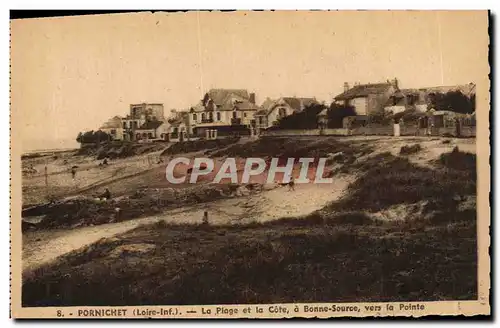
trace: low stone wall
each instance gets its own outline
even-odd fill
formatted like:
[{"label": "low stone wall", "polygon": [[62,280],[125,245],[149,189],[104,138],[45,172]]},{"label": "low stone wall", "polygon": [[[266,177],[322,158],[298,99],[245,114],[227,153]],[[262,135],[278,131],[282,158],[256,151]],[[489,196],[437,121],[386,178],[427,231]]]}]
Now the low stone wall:
[{"label": "low stone wall", "polygon": [[265,136],[270,137],[274,136],[278,137],[287,136],[311,136],[330,135],[334,135],[343,136],[348,135],[348,129],[322,129],[324,130],[316,129],[303,129],[299,130],[277,130],[263,131],[260,136]]},{"label": "low stone wall", "polygon": [[385,135],[390,136],[394,135],[394,126],[392,125],[371,125],[367,126],[357,127],[350,130],[350,135]]},{"label": "low stone wall", "polygon": [[[476,135],[476,127],[474,126],[462,126],[460,129],[460,137],[475,137]],[[443,136],[451,136],[455,137],[457,136],[457,132],[455,127],[443,127],[438,129],[438,135]]]},{"label": "low stone wall", "polygon": [[[303,136],[337,136],[360,135],[369,135],[394,136],[394,125],[369,125],[350,129],[317,129],[285,130],[277,130],[263,131],[260,136],[269,137]],[[400,124],[400,136],[424,136],[428,135],[428,128],[420,128],[415,125],[406,125]],[[436,128],[431,135],[434,136],[456,136],[456,130],[454,127]],[[476,137],[476,126],[463,126],[461,129],[460,137]]]},{"label": "low stone wall", "polygon": [[273,130],[265,131],[261,132],[261,136],[271,137],[272,136],[278,137],[285,136],[316,136],[320,135],[320,130],[318,129],[313,129],[291,130],[279,130],[275,129],[277,130]]},{"label": "low stone wall", "polygon": [[462,137],[476,137],[476,126],[462,126],[461,129],[461,133],[460,133]]},{"label": "low stone wall", "polygon": [[325,135],[337,135],[341,136],[342,135],[348,135],[349,133],[348,129],[338,128],[336,129],[324,129],[322,134]]}]

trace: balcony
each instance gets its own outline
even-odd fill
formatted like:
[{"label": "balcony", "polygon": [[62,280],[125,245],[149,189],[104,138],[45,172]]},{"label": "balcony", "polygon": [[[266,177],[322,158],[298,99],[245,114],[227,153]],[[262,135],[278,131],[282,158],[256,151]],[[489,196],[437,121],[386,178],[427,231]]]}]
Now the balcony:
[{"label": "balcony", "polygon": [[205,119],[202,119],[201,121],[202,125],[204,123],[212,123],[214,122],[213,118],[209,118]]},{"label": "balcony", "polygon": [[231,121],[231,125],[241,125],[241,119],[239,118],[232,118]]}]

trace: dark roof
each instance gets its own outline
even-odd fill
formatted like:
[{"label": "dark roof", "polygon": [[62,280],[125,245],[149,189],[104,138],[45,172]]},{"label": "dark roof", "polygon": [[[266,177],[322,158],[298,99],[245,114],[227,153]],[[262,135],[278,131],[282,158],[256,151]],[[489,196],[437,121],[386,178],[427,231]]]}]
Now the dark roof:
[{"label": "dark roof", "polygon": [[101,127],[102,129],[113,128],[121,128],[122,126],[122,118],[118,116],[114,116],[114,117],[105,122]]},{"label": "dark roof", "polygon": [[226,99],[232,94],[248,100],[250,97],[248,91],[244,89],[212,89],[208,91],[208,95],[213,101],[216,105],[220,106],[224,104]]},{"label": "dark roof", "polygon": [[388,100],[387,99],[386,106],[406,106],[406,101],[405,97],[391,96]]},{"label": "dark roof", "polygon": [[328,108],[324,108],[321,112],[316,115],[318,116],[327,116],[328,114]]},{"label": "dark roof", "polygon": [[292,108],[297,111],[301,110],[301,109],[311,105],[317,103],[316,99],[312,98],[307,98],[287,97],[283,97],[282,99]]},{"label": "dark roof", "polygon": [[149,105],[158,106],[163,106],[163,103],[138,103],[134,104],[130,104],[130,106],[145,106]]},{"label": "dark roof", "polygon": [[164,123],[163,121],[148,121],[143,124],[143,125],[138,128],[138,130],[147,130],[156,129]]},{"label": "dark roof", "polygon": [[465,95],[469,97],[476,93],[476,86],[473,82],[468,84],[461,85],[445,86],[440,86],[430,87],[420,88],[417,90],[427,93],[427,94],[432,93],[446,93],[450,91],[459,91],[463,93]]},{"label": "dark roof", "polygon": [[269,98],[265,98],[267,99],[262,103],[261,108],[266,111],[270,109],[271,109],[271,108],[274,104],[277,101]]},{"label": "dark roof", "polygon": [[259,109],[259,107],[252,103],[248,101],[243,101],[235,104],[234,107],[235,107],[240,110],[254,110]]},{"label": "dark roof", "polygon": [[372,94],[379,94],[387,92],[392,85],[389,83],[376,83],[372,84],[365,84],[357,85],[346,91],[336,96],[334,100],[347,100],[359,97],[366,97]]}]

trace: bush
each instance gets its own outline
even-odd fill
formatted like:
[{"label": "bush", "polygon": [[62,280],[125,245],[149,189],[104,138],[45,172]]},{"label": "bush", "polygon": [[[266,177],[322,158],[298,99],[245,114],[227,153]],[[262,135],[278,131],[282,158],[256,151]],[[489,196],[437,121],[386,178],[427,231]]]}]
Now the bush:
[{"label": "bush", "polygon": [[318,119],[317,115],[326,107],[320,104],[317,104],[306,107],[304,110],[282,118],[278,120],[277,128],[282,129],[316,129],[318,126]]},{"label": "bush", "polygon": [[417,166],[411,163],[407,159],[388,155],[368,161],[361,166],[366,172],[349,186],[349,192],[346,197],[327,207],[333,211],[347,210],[358,211],[364,210],[379,211],[398,204],[411,204],[426,200],[431,200],[443,204],[449,204],[448,200],[453,198],[457,195],[476,195],[476,172],[470,166],[468,170],[434,170],[430,168]]},{"label": "bush", "polygon": [[333,102],[330,107],[327,113],[328,117],[328,128],[343,128],[343,119],[346,117],[355,116],[357,115],[354,106],[349,106],[341,105]]},{"label": "bush", "polygon": [[443,166],[450,169],[460,170],[472,172],[476,173],[476,156],[477,155],[465,152],[461,152],[457,146],[450,152],[441,155],[439,159],[439,163]]},{"label": "bush", "polygon": [[374,220],[370,218],[367,214],[360,212],[349,212],[336,215],[329,219],[329,225],[350,225],[359,226],[370,225],[374,223]]},{"label": "bush", "polygon": [[421,144],[415,144],[411,146],[407,145],[401,147],[400,151],[400,155],[408,155],[417,153],[421,151],[422,149],[423,148],[419,145]]}]

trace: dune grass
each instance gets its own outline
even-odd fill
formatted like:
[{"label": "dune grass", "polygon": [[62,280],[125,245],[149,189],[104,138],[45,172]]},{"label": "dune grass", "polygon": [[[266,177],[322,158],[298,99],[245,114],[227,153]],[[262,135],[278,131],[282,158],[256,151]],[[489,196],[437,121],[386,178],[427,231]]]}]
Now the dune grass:
[{"label": "dune grass", "polygon": [[[192,225],[177,225],[153,222],[110,240],[105,240],[67,255],[35,271],[24,272],[22,300],[24,306],[72,306],[179,304],[214,304],[314,302],[473,300],[477,298],[477,258],[476,213],[474,208],[462,209],[458,206],[461,197],[475,195],[476,173],[470,155],[444,154],[434,168],[416,166],[406,159],[384,153],[356,165],[354,169],[364,173],[349,188],[345,198],[318,211],[302,218],[285,218],[270,222],[228,226]],[[368,213],[399,204],[411,204],[423,201],[429,203],[427,220],[376,221]],[[116,249],[121,245],[153,244],[147,252],[125,252],[116,257]],[[454,155],[452,163],[447,159]]]}]

